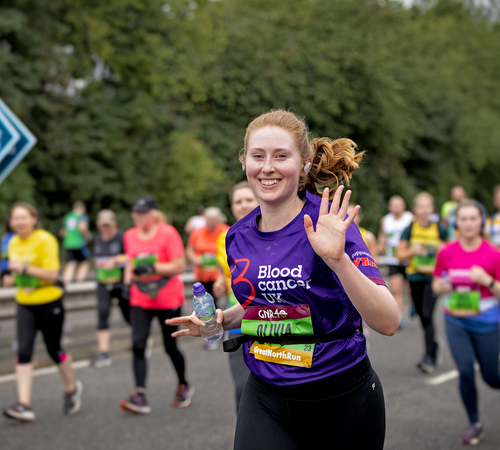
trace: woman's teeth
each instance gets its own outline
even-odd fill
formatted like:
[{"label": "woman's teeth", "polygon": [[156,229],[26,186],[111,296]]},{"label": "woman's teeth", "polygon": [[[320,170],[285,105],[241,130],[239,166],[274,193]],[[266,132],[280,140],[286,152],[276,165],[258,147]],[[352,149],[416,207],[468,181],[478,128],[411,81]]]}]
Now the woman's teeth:
[{"label": "woman's teeth", "polygon": [[269,186],[277,184],[280,180],[260,180],[261,183],[266,186]]}]

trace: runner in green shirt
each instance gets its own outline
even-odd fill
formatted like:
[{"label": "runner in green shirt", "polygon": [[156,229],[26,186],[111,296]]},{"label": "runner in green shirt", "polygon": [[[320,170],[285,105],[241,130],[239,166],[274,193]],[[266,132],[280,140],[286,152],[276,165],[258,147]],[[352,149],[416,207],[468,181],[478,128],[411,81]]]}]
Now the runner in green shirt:
[{"label": "runner in green shirt", "polygon": [[66,251],[66,263],[63,273],[63,280],[65,284],[72,282],[76,271],[76,281],[85,281],[89,268],[89,263],[90,253],[87,247],[87,241],[91,240],[91,235],[88,229],[88,218],[86,214],[86,208],[83,202],[77,200],[73,205],[72,211],[66,214],[63,219],[63,227],[60,231],[60,234],[63,238],[63,247]]}]

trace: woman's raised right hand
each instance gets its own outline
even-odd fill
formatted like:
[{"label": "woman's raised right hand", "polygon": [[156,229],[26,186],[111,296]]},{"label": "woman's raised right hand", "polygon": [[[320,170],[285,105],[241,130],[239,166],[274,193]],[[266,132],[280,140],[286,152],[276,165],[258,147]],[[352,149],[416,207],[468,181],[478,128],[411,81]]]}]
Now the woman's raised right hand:
[{"label": "woman's raised right hand", "polygon": [[[185,316],[168,319],[164,322],[168,325],[173,326],[181,326],[188,327],[172,333],[172,337],[178,337],[187,335],[196,336],[201,336],[200,327],[205,326],[205,323],[197,317],[195,311],[189,316]],[[224,318],[224,314],[221,309],[217,309],[217,322],[222,323]]]}]

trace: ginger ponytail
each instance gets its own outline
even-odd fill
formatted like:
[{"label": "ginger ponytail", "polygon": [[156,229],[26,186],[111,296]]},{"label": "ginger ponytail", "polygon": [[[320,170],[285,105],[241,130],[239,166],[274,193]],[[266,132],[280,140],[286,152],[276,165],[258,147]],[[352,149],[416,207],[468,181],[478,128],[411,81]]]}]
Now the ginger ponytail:
[{"label": "ginger ponytail", "polygon": [[312,168],[306,177],[301,178],[299,184],[299,189],[305,189],[313,194],[321,194],[326,187],[330,187],[330,199],[332,199],[335,192],[339,185],[344,183],[349,187],[353,172],[358,169],[364,154],[364,151],[356,153],[357,145],[352,140],[345,138],[340,138],[335,140],[325,137],[313,139],[309,145],[309,153],[313,160]]}]

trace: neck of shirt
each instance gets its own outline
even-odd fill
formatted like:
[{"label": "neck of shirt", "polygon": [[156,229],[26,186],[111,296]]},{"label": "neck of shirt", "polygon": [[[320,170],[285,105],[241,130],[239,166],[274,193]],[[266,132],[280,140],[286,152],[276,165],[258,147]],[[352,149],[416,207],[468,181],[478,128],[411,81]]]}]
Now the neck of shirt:
[{"label": "neck of shirt", "polygon": [[467,239],[462,237],[459,240],[461,248],[466,252],[472,252],[476,251],[481,247],[483,240],[480,236],[477,236],[471,239]]},{"label": "neck of shirt", "polygon": [[261,216],[258,222],[258,229],[263,232],[267,232],[278,231],[290,223],[301,211],[305,203],[296,195],[286,202],[279,205],[260,204]]}]

